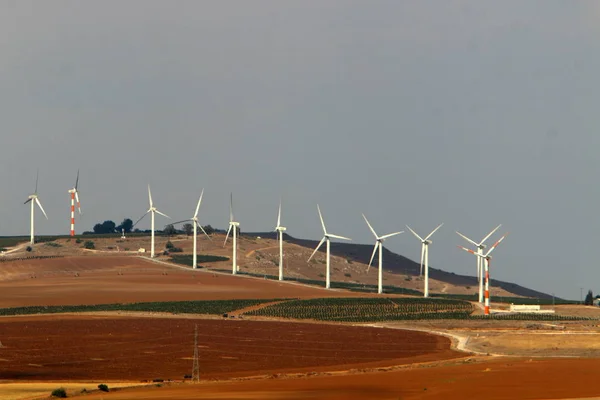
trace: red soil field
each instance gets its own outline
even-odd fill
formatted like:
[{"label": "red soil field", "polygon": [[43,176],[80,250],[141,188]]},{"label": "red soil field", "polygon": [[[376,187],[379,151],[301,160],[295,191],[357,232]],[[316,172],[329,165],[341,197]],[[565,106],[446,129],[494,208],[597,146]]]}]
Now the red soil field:
[{"label": "red soil field", "polygon": [[[341,297],[366,296],[364,294],[310,287],[292,282],[283,282],[253,278],[246,276],[235,276],[199,270],[195,271],[182,269],[135,257],[75,257],[0,263],[0,307],[10,307],[40,305],[66,305],[188,300],[212,300],[227,299]],[[33,272],[37,278],[31,278]]]},{"label": "red soil field", "polygon": [[350,400],[368,399],[379,400],[413,400],[438,399],[453,400],[476,399],[496,400],[515,399],[559,399],[598,398],[600,391],[597,379],[598,359],[552,359],[538,360],[501,358],[489,362],[396,370],[397,371],[291,379],[276,379],[210,383],[196,385],[188,384],[159,388],[155,387],[121,390],[110,394],[96,394],[86,397],[113,399],[187,399],[191,398],[252,400],[259,399],[277,399],[298,400],[305,399]]},{"label": "red soil field", "polygon": [[200,372],[203,379],[211,379],[302,371],[315,371],[384,366],[460,357],[461,353],[450,350],[450,339],[425,333],[392,329],[335,325],[233,320],[213,320],[170,318],[143,318],[95,316],[55,316],[33,317],[1,317],[0,380],[125,380],[180,379],[191,373],[194,337],[194,325],[198,325]]}]

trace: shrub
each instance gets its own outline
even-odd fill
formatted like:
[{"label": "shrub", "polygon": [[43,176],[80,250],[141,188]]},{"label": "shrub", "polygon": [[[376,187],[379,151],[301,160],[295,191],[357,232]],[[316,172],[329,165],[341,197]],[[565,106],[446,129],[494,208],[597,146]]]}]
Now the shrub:
[{"label": "shrub", "polygon": [[33,250],[31,246],[27,246],[26,249],[27,252],[31,252]]},{"label": "shrub", "polygon": [[63,398],[67,398],[67,394],[64,388],[59,388],[52,391],[51,394],[52,397]]},{"label": "shrub", "polygon": [[169,250],[174,248],[175,247],[171,241],[168,241],[165,246],[166,249],[170,249]]},{"label": "shrub", "polygon": [[351,274],[349,273],[344,273],[344,276],[347,277],[351,277]]},{"label": "shrub", "polygon": [[79,244],[82,243],[82,239],[81,238],[77,238],[75,241],[75,243]]},{"label": "shrub", "polygon": [[98,387],[99,390],[105,392],[109,392],[109,389],[107,385],[105,384],[99,384]]},{"label": "shrub", "polygon": [[169,249],[169,252],[178,253],[183,252],[182,248],[177,247],[173,247]]},{"label": "shrub", "polygon": [[95,245],[93,241],[87,241],[85,242],[83,247],[87,249],[95,249]]},{"label": "shrub", "polygon": [[54,242],[47,242],[46,241],[45,246],[54,247],[62,247],[62,245],[58,243]]}]

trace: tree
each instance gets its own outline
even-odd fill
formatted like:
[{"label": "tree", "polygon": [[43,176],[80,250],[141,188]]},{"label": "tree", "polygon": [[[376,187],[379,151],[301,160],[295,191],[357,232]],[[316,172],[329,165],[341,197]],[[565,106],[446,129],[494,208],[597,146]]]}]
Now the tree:
[{"label": "tree", "polygon": [[175,229],[173,224],[167,224],[163,230],[163,233],[169,236],[177,234],[176,233],[176,229]]},{"label": "tree", "polygon": [[114,233],[115,231],[116,225],[113,221],[109,220],[107,220],[100,224],[101,223],[95,224],[93,229],[95,234],[101,234]]},{"label": "tree", "polygon": [[186,235],[187,236],[191,235],[193,231],[193,225],[191,223],[187,223],[182,226],[182,227]]},{"label": "tree", "polygon": [[594,299],[592,291],[593,290],[589,290],[585,298],[584,303],[586,305],[593,305],[593,301]]},{"label": "tree", "polygon": [[126,233],[130,233],[133,227],[133,221],[129,218],[125,218],[121,224],[117,227],[117,231],[125,230],[123,231]]},{"label": "tree", "polygon": [[212,235],[215,231],[215,229],[210,225],[207,225],[203,226],[204,231],[209,235]]}]

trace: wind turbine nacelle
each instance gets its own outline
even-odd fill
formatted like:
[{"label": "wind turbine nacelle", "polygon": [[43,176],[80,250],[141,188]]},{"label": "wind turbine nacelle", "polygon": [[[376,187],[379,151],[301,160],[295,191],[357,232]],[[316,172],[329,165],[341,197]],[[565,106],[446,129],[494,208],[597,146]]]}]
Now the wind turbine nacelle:
[{"label": "wind turbine nacelle", "polygon": [[428,245],[432,244],[432,241],[430,240],[425,240],[424,243]]},{"label": "wind turbine nacelle", "polygon": [[277,227],[277,230],[280,231],[286,231],[287,228],[285,227]]},{"label": "wind turbine nacelle", "polygon": [[240,225],[240,223],[238,222],[230,222],[230,225],[235,226],[236,226],[236,227]]}]

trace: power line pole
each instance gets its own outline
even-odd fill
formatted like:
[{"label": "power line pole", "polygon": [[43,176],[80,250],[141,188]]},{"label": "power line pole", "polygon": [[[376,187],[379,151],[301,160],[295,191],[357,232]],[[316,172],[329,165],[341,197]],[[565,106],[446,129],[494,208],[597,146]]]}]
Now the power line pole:
[{"label": "power line pole", "polygon": [[192,378],[192,382],[199,382],[200,378],[199,369],[199,355],[198,351],[197,330],[197,324],[195,325],[194,342],[194,352],[193,361]]}]

